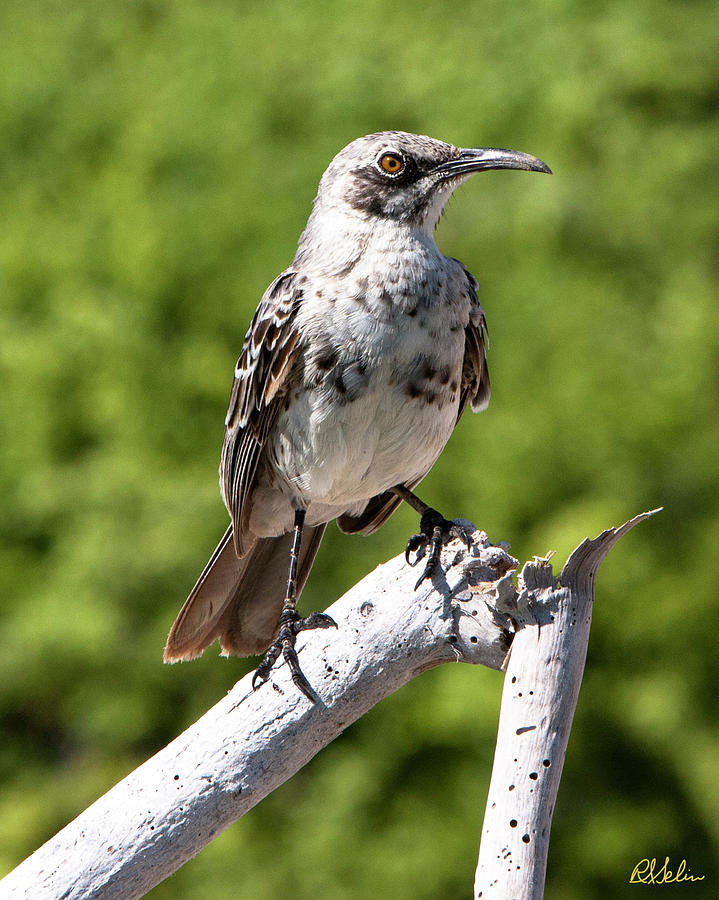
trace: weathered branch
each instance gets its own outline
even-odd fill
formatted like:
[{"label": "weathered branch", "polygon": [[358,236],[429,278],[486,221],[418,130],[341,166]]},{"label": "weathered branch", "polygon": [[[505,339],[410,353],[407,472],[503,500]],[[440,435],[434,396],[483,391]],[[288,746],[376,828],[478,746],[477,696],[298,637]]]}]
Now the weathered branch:
[{"label": "weathered branch", "polygon": [[653,512],[643,513],[620,527],[607,530],[594,540],[585,540],[571,555],[557,580],[546,560],[538,559],[525,565],[520,576],[520,596],[508,609],[517,626],[507,662],[494,764],[485,814],[474,891],[475,898],[516,898],[520,900],[542,900],[551,823],[571,726],[582,678],[590,629],[595,578],[601,562],[620,537]]},{"label": "weathered branch", "polygon": [[[138,898],[164,879],[300,768],[369,708],[423,671],[448,661],[468,661],[500,669],[510,641],[507,618],[494,612],[497,590],[513,593],[511,575],[501,579],[517,563],[502,548],[490,546],[485,534],[476,532],[472,556],[455,542],[445,549],[443,559],[448,572],[414,592],[417,575],[399,556],[374,571],[328,609],[339,629],[303,632],[297,642],[303,670],[320,698],[313,706],[291,683],[286,664],[273,669],[271,680],[253,693],[249,674],[193,726],[108,792],[0,882],[2,898]],[[484,591],[469,588],[481,583]]]},{"label": "weathered branch", "polygon": [[319,695],[314,705],[295,689],[284,664],[276,666],[268,683],[252,692],[249,674],[193,726],[114,787],[0,882],[2,898],[139,898],[169,875],[295,772],[377,702],[426,669],[454,660],[502,668],[516,628],[505,686],[498,744],[477,875],[476,896],[541,897],[551,817],[586,652],[593,585],[597,567],[616,539],[646,514],[577,548],[560,575],[561,587],[543,562],[525,565],[519,597],[511,576],[516,564],[503,547],[490,546],[485,533],[476,532],[471,552],[455,541],[442,552],[446,573],[414,591],[415,574],[401,556],[378,568],[328,609],[339,629],[303,632],[298,643],[303,670]]}]

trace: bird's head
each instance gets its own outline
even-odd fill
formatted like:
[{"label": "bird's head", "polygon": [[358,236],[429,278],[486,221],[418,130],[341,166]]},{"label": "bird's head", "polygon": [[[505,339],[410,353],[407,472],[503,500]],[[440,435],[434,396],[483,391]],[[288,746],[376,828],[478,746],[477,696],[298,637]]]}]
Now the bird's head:
[{"label": "bird's head", "polygon": [[371,220],[388,220],[411,225],[431,234],[452,191],[476,172],[491,169],[519,169],[550,173],[549,167],[536,157],[513,150],[485,148],[463,149],[425,136],[396,131],[386,131],[365,136],[352,142],[337,154],[322,177],[315,205],[315,212],[342,212]]}]

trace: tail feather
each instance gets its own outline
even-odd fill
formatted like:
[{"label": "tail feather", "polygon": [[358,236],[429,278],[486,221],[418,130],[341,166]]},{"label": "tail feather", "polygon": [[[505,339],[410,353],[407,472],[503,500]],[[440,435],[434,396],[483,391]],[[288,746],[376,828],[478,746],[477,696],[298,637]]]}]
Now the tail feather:
[{"label": "tail feather", "polygon": [[[165,663],[197,658],[215,639],[219,639],[223,655],[249,656],[263,652],[271,642],[277,630],[279,618],[285,596],[292,533],[270,538],[259,538],[243,558],[238,558],[234,550],[231,524],[224,535],[180,611],[169,633],[164,653]],[[299,595],[306,581],[326,526],[305,526],[299,557],[297,587]]]}]

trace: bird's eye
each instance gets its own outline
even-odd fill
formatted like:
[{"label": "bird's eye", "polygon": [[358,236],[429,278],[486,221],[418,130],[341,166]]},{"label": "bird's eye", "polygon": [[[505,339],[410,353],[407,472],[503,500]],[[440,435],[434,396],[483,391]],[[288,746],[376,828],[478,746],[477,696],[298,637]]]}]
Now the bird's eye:
[{"label": "bird's eye", "polygon": [[404,168],[405,164],[403,159],[398,155],[391,153],[385,153],[380,157],[379,164],[384,172],[390,175],[398,175]]}]

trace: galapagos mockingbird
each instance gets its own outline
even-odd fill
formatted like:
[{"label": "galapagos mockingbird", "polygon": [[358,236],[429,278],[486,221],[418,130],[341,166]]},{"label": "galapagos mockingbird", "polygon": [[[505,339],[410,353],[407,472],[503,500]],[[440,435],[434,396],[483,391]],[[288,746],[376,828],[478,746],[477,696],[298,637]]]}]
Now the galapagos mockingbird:
[{"label": "galapagos mockingbird", "polygon": [[335,518],[342,532],[372,534],[405,499],[421,514],[420,533],[409,539],[406,556],[428,543],[427,561],[418,585],[437,570],[442,541],[456,526],[411,493],[439,456],[468,403],[476,413],[487,406],[490,390],[485,354],[486,328],[475,280],[461,262],[441,255],[432,235],[452,191],[476,172],[492,169],[519,169],[551,173],[545,163],[530,155],[506,149],[462,149],[425,136],[389,131],[358,138],[337,154],[322,177],[312,211],[291,264],[265,291],[249,328],[235,369],[220,464],[220,486],[231,523],[173,624],[164,652],[165,661],[193,659],[218,638],[223,654],[250,655],[268,651],[254,674],[253,685],[264,682],[281,653],[287,662],[295,685],[312,701],[315,693],[301,671],[294,645],[298,631],[336,625],[329,616],[316,612],[303,620],[296,611],[297,597],[305,584],[327,523]]}]

